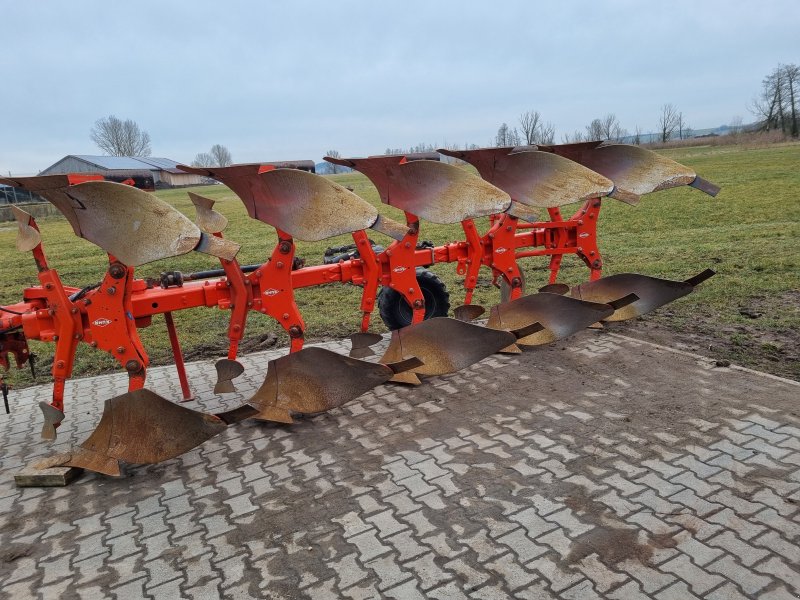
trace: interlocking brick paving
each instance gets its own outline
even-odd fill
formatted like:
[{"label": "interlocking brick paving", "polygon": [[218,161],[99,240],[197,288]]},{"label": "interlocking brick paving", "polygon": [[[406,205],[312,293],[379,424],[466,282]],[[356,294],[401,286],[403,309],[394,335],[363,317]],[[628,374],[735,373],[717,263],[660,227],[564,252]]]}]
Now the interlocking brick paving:
[{"label": "interlocking brick paving", "polygon": [[[124,374],[77,380],[68,384],[68,416],[53,446],[39,440],[38,401],[49,397],[49,385],[12,392],[13,414],[0,416],[0,595],[5,598],[434,598],[568,598],[671,599],[796,598],[800,590],[800,387],[794,383],[736,368],[717,368],[711,361],[609,333],[588,331],[568,341],[516,355],[496,355],[452,376],[431,378],[416,388],[385,384],[343,408],[287,426],[245,422],[177,459],[153,466],[130,466],[121,480],[88,473],[65,489],[17,489],[13,472],[49,453],[63,451],[87,436],[99,418],[103,400],[126,389]],[[199,400],[190,406],[210,411],[241,404],[259,385],[272,352],[245,357],[246,374],[236,381],[239,392],[223,399],[212,395],[214,371],[209,362],[188,365]],[[168,398],[180,397],[173,369],[156,367],[148,376],[148,386]],[[345,353],[344,344],[332,343],[326,346]]]}]

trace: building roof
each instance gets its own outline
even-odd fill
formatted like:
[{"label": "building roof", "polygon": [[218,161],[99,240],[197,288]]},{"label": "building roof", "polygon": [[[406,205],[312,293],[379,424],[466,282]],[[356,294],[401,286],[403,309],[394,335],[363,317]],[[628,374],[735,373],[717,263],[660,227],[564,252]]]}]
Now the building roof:
[{"label": "building roof", "polygon": [[102,169],[113,170],[158,170],[167,171],[173,173],[184,173],[176,168],[177,162],[168,158],[158,157],[128,157],[85,155],[69,155],[65,158],[74,158],[89,163]]}]

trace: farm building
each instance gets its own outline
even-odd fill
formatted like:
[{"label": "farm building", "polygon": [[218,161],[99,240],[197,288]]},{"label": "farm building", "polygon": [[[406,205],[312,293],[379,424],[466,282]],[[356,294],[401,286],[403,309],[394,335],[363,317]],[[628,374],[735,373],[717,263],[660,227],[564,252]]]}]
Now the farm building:
[{"label": "farm building", "polygon": [[[149,157],[129,157],[78,155],[68,155],[51,166],[43,170],[39,175],[45,175],[75,173],[98,173],[110,178],[119,179],[131,178],[137,180],[151,177],[155,187],[178,187],[196,185],[201,185],[206,182],[204,177],[178,170],[176,161],[167,158]],[[143,187],[137,181],[137,187]]]}]

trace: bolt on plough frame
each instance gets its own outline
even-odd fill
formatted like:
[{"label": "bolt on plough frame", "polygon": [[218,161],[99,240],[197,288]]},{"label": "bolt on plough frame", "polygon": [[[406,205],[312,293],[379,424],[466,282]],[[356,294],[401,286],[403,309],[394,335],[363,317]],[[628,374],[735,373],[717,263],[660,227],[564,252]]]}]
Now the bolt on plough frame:
[{"label": "bolt on plough frame", "polygon": [[[63,175],[0,179],[2,183],[31,190],[53,203],[69,221],[77,235],[99,246],[110,257],[107,271],[101,283],[81,288],[65,286],[47,261],[35,219],[17,208],[18,249],[34,255],[40,285],[24,289],[22,302],[0,308],[0,362],[7,370],[11,354],[19,368],[29,361],[28,338],[55,343],[53,401],[43,404],[43,438],[53,439],[64,416],[64,382],[71,376],[76,348],[82,342],[111,354],[129,374],[128,392],[108,400],[96,430],[73,451],[47,459],[39,466],[74,465],[117,476],[120,462],[155,463],[177,456],[246,418],[292,423],[294,415],[319,413],[341,405],[387,380],[420,384],[420,377],[447,374],[468,366],[495,352],[520,352],[520,347],[547,344],[595,323],[634,318],[689,293],[714,272],[707,271],[680,282],[627,273],[603,278],[596,228],[602,201],[606,196],[634,205],[643,194],[687,184],[715,196],[718,188],[676,162],[635,146],[593,143],[440,152],[474,165],[479,177],[459,166],[438,161],[438,154],[325,159],[362,171],[377,188],[382,201],[404,211],[406,223],[400,224],[380,215],[372,205],[332,180],[314,174],[305,162],[262,163],[213,168],[179,167],[224,182],[243,202],[250,217],[276,229],[279,239],[263,265],[240,266],[236,259],[239,245],[222,237],[228,221],[213,208],[213,200],[189,193],[196,209],[196,224],[152,194],[93,175]],[[244,371],[236,359],[249,311],[259,311],[275,319],[290,336],[289,355],[270,362],[263,386],[242,407],[212,415],[185,408],[143,388],[149,361],[137,331],[164,313],[184,400],[192,398],[171,313],[196,306],[229,309],[228,355],[217,363],[216,394],[234,391],[233,380]],[[302,349],[306,327],[294,298],[294,290],[337,282],[361,286],[361,323],[349,358],[318,348]],[[452,319],[428,311],[416,270],[438,263],[456,263],[456,272],[464,277],[465,298]],[[369,347],[382,338],[367,331],[380,290],[390,290],[407,306],[408,320],[393,331],[389,346],[377,364],[355,359],[373,354]],[[219,258],[220,270],[189,274],[166,270],[158,282],[135,278],[135,267],[194,251]],[[357,251],[333,264],[298,266],[294,240],[315,241],[350,233]],[[505,292],[501,303],[491,308],[486,327],[468,323],[484,311],[470,304],[481,266],[491,270],[493,281]],[[519,258],[549,256],[550,280],[540,293],[525,295]],[[466,239],[430,248],[418,244],[423,222],[460,223]],[[590,268],[588,281],[570,289],[557,281],[563,254],[576,254]],[[368,235],[370,229],[392,240],[385,249],[373,245]],[[560,207],[580,201],[583,206],[568,220],[560,215]],[[489,230],[482,236],[473,220],[489,216]],[[534,211],[545,209],[551,220],[539,221]]]}]

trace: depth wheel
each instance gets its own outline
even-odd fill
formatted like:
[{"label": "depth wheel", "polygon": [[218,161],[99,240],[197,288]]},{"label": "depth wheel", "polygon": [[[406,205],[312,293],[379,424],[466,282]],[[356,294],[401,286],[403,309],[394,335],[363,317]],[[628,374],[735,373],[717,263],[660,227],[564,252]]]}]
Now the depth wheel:
[{"label": "depth wheel", "polygon": [[[425,301],[425,319],[447,316],[450,307],[449,294],[444,283],[432,272],[422,268],[417,268],[416,277]],[[412,309],[401,294],[391,288],[382,287],[377,297],[380,317],[390,330],[396,330],[411,324],[413,315]]]}]

